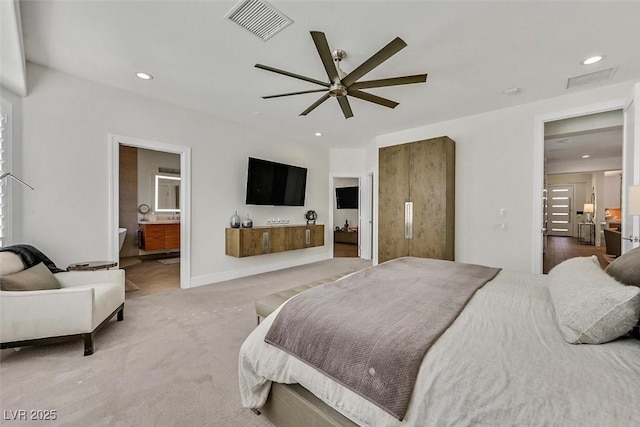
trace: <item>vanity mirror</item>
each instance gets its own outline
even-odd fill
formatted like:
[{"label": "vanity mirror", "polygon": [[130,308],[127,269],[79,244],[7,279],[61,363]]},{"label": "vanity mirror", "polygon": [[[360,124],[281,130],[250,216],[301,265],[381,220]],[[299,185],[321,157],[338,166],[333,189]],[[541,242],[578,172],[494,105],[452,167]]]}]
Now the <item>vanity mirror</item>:
[{"label": "vanity mirror", "polygon": [[180,212],[180,184],[181,178],[176,176],[162,175],[155,175],[155,212]]}]

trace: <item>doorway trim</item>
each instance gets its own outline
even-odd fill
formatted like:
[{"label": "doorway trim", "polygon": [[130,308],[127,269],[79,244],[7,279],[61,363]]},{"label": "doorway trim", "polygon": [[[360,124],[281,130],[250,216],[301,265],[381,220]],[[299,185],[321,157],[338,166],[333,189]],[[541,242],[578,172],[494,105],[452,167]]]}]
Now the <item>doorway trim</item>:
[{"label": "doorway trim", "polygon": [[187,147],[113,134],[108,134],[109,155],[109,169],[110,173],[109,186],[109,198],[108,231],[109,241],[108,252],[112,259],[119,259],[119,254],[118,233],[117,233],[119,213],[119,146],[123,145],[132,147],[179,154],[181,167],[180,174],[183,189],[180,193],[180,204],[181,208],[180,217],[180,254],[181,258],[180,267],[180,288],[191,288],[191,258],[190,254],[191,206],[191,148]]},{"label": "doorway trim", "polygon": [[333,248],[334,248],[334,231],[335,227],[334,220],[335,195],[334,188],[334,180],[343,178],[348,179],[357,179],[359,191],[358,192],[358,258],[362,258],[361,247],[362,235],[360,231],[361,229],[362,215],[362,180],[360,175],[356,174],[330,174],[329,179],[329,216],[329,232],[331,244],[331,258],[335,256]]},{"label": "doorway trim", "polygon": [[531,269],[532,273],[542,273],[543,269],[543,231],[544,223],[543,221],[542,202],[544,183],[544,132],[545,124],[549,122],[626,108],[629,103],[628,98],[620,98],[596,104],[587,105],[536,116],[534,118],[533,172],[533,194],[532,209],[533,213],[532,224],[532,252]]}]

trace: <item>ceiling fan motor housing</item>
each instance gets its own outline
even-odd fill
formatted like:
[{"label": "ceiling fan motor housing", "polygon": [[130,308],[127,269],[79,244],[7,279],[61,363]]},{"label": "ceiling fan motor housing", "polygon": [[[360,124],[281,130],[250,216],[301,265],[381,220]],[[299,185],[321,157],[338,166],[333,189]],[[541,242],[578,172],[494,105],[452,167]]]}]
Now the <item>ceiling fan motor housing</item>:
[{"label": "ceiling fan motor housing", "polygon": [[335,83],[329,87],[329,94],[333,97],[346,96],[347,94],[347,87],[343,85],[340,83]]}]

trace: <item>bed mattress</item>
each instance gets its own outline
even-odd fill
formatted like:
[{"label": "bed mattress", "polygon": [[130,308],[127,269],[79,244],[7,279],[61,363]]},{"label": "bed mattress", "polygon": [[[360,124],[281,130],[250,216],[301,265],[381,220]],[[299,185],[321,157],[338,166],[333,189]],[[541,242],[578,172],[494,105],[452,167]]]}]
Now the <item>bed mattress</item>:
[{"label": "bed mattress", "polygon": [[610,426],[637,425],[640,412],[640,340],[628,338],[601,345],[570,345],[564,340],[556,324],[547,286],[548,276],[501,271],[496,278],[478,291],[460,315],[431,348],[423,360],[405,419],[401,422],[378,407],[320,373],[307,364],[264,342],[264,337],[278,311],[268,317],[252,332],[243,345],[239,357],[240,396],[245,407],[260,408],[266,401],[272,381],[289,384],[298,383],[329,405],[359,425],[368,426],[552,425],[573,426]]}]

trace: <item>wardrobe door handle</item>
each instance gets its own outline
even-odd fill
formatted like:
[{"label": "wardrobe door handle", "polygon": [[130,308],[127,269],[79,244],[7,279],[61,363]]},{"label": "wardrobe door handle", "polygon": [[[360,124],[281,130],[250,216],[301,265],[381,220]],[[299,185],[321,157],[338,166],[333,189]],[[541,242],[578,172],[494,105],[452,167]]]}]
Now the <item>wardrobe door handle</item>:
[{"label": "wardrobe door handle", "polygon": [[405,238],[408,239],[412,239],[413,225],[413,203],[411,202],[405,202]]}]

